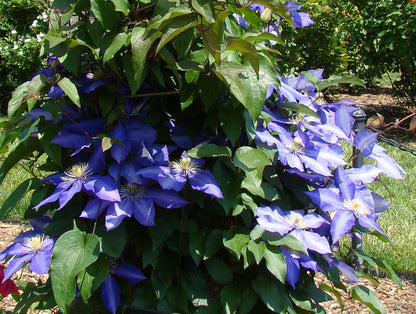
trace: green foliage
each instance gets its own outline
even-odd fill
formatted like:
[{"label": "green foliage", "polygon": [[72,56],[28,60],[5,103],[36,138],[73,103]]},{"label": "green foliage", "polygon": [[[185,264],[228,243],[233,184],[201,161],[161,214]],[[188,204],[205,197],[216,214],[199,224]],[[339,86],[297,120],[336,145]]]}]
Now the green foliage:
[{"label": "green foliage", "polygon": [[48,29],[48,1],[30,0],[2,0],[0,3],[0,112],[4,113],[7,107],[7,103],[16,87],[41,68],[43,61],[39,54],[40,49],[45,35]]},{"label": "green foliage", "polygon": [[[316,24],[295,32],[289,29],[281,34],[287,45],[283,48],[280,66],[286,71],[302,71],[313,68],[324,68],[327,75],[349,73],[356,75],[371,85],[384,74],[394,72],[400,72],[400,81],[396,82],[396,88],[406,95],[411,96],[415,94],[416,74],[416,64],[413,57],[416,53],[414,43],[416,39],[416,30],[414,26],[416,19],[416,4],[401,0],[361,1],[307,0],[309,1],[299,1],[305,11],[309,12]],[[287,64],[296,64],[295,68],[288,67]]]}]

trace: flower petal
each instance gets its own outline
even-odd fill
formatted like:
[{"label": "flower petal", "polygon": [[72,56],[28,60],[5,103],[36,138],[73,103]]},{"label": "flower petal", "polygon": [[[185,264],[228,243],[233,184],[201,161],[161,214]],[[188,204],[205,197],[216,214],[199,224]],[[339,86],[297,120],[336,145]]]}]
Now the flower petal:
[{"label": "flower petal", "polygon": [[101,295],[103,302],[105,306],[111,313],[115,314],[119,305],[120,301],[120,289],[116,281],[112,276],[113,275],[108,275],[107,279],[102,283],[101,290]]},{"label": "flower petal", "polygon": [[214,177],[209,171],[205,170],[200,170],[198,173],[193,176],[189,176],[189,181],[191,186],[194,190],[198,190],[217,198],[223,198],[223,195]]},{"label": "flower petal", "polygon": [[133,212],[134,216],[138,222],[145,226],[153,226],[154,224],[155,209],[154,206],[153,201],[152,199],[143,197],[144,198],[140,198],[134,202],[133,208]]},{"label": "flower petal", "polygon": [[132,284],[134,284],[138,282],[146,279],[146,278],[141,270],[135,266],[130,264],[117,264],[116,268],[114,269],[114,273],[117,277],[122,278],[127,280]]},{"label": "flower petal", "polygon": [[146,191],[146,197],[150,198],[158,205],[164,208],[179,208],[184,206],[189,203],[189,202],[183,199],[182,198],[177,192],[170,190],[154,189],[150,189]]}]

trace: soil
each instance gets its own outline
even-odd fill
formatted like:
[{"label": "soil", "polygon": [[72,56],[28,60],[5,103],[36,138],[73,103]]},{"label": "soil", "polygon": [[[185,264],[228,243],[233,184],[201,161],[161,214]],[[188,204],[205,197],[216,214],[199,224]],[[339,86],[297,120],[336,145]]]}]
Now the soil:
[{"label": "soil", "polygon": [[[379,86],[355,94],[340,92],[326,96],[327,100],[334,102],[343,99],[355,100],[362,109],[366,112],[368,120],[366,121],[373,123],[371,117],[377,117],[374,129],[381,131],[388,129],[390,123],[394,123],[413,113],[413,109],[405,99],[397,97],[391,87],[387,86]],[[363,278],[359,283],[367,287],[373,291],[381,301],[388,313],[407,314],[416,313],[416,281],[413,275],[413,280],[402,279],[402,287],[400,287],[389,279],[385,278],[377,278],[378,284]],[[341,305],[335,300],[323,304],[327,313],[331,314],[346,313],[350,314],[367,313],[371,313],[370,310],[359,302],[350,298],[347,293],[341,291],[342,299],[344,304],[344,308],[341,312]],[[30,229],[29,225],[18,221],[8,220],[0,220],[0,251],[10,245],[15,236],[21,232]],[[411,148],[416,148],[416,132],[411,129],[410,118],[401,125],[403,129],[393,129],[385,132],[385,136]],[[46,276],[33,275],[28,269],[24,270],[15,274],[13,278],[28,281],[36,282],[40,279],[43,281],[47,279]],[[0,310],[12,311],[16,303],[12,297],[8,296],[0,302]],[[321,282],[327,283],[325,276],[317,275],[317,285]],[[346,282],[347,287],[353,286]],[[383,123],[379,123],[382,118],[384,119]]]}]

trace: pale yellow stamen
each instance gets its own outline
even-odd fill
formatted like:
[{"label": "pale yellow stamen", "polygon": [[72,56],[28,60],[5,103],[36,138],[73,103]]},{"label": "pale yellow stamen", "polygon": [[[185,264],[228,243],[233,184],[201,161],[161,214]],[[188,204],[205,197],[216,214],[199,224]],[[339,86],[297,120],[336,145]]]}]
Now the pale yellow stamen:
[{"label": "pale yellow stamen", "polygon": [[48,240],[48,236],[42,235],[36,235],[26,240],[23,244],[25,246],[29,248],[33,251],[39,251],[43,249],[46,243],[46,240]]},{"label": "pale yellow stamen", "polygon": [[286,144],[285,147],[290,151],[293,153],[298,154],[303,154],[305,151],[305,149],[302,143],[302,141],[299,137],[295,137],[291,142]]},{"label": "pale yellow stamen", "polygon": [[343,206],[347,209],[354,212],[356,214],[362,216],[366,216],[370,214],[371,214],[368,207],[361,200],[357,199],[355,199],[348,201],[344,201]]},{"label": "pale yellow stamen", "polygon": [[182,158],[178,161],[174,161],[170,163],[170,168],[171,168],[173,172],[187,176],[191,174],[196,174],[199,170],[199,166],[195,161],[188,157],[180,157]]},{"label": "pale yellow stamen", "polygon": [[305,229],[308,227],[304,225],[303,220],[303,215],[299,213],[293,212],[291,214],[285,217],[286,220],[288,224],[289,224],[295,228],[298,229]]},{"label": "pale yellow stamen", "polygon": [[88,163],[80,163],[74,165],[68,169],[64,172],[66,176],[62,177],[63,180],[67,182],[73,182],[77,180],[81,180],[83,182],[87,181],[89,177],[92,173],[92,170]]}]

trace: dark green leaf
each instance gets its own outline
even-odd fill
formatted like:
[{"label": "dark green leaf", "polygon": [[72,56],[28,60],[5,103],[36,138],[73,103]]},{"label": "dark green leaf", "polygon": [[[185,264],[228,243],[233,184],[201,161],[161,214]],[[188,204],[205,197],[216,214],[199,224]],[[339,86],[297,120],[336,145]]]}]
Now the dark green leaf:
[{"label": "dark green leaf", "polygon": [[104,28],[111,30],[115,29],[121,24],[121,20],[120,16],[117,12],[114,7],[110,2],[103,0],[91,0],[91,9],[98,21],[102,24]]},{"label": "dark green leaf", "polygon": [[198,230],[195,232],[190,233],[189,238],[189,247],[190,253],[196,265],[200,265],[199,264],[202,259],[204,255],[205,245],[205,232],[201,231],[202,230]]},{"label": "dark green leaf", "polygon": [[27,95],[27,90],[30,83],[30,81],[28,81],[18,86],[14,92],[12,97],[8,103],[8,107],[7,111],[8,117],[12,117],[16,112],[18,112],[25,100]]},{"label": "dark green leaf", "polygon": [[231,149],[226,146],[220,146],[213,144],[203,144],[205,145],[200,145],[193,148],[187,151],[186,154],[191,157],[196,158],[214,157],[223,156],[231,157]]},{"label": "dark green leaf", "polygon": [[123,251],[125,247],[127,239],[127,231],[124,223],[121,223],[117,228],[110,230],[106,230],[104,226],[101,228],[97,228],[97,235],[101,238],[102,250],[106,255],[116,258],[119,258]]},{"label": "dark green leaf", "polygon": [[215,282],[222,284],[228,284],[232,282],[233,275],[232,274],[232,269],[221,259],[214,257],[209,259],[204,262],[206,268],[209,274]]},{"label": "dark green leaf", "polygon": [[212,172],[218,183],[223,194],[223,199],[216,199],[223,207],[226,213],[226,214],[235,206],[238,201],[238,197],[240,188],[240,179],[238,173],[227,165],[232,163],[219,159],[215,163]]},{"label": "dark green leaf", "polygon": [[32,178],[25,180],[19,184],[7,198],[3,203],[0,212],[0,218],[4,218],[8,213],[12,211],[15,207],[27,193],[28,191],[36,189],[40,187],[40,183],[38,179],[36,178]]},{"label": "dark green leaf", "polygon": [[111,0],[113,3],[115,7],[115,10],[121,12],[125,15],[127,16],[129,13],[129,4],[128,0]]},{"label": "dark green leaf", "polygon": [[241,301],[241,293],[240,289],[234,286],[225,286],[221,289],[220,294],[220,299],[222,306],[225,310],[225,313],[229,314],[236,313],[238,307]]},{"label": "dark green leaf", "polygon": [[206,240],[205,247],[204,256],[204,260],[209,258],[216,254],[219,250],[223,248],[223,237],[222,232],[221,230],[213,229],[209,234]]},{"label": "dark green leaf", "polygon": [[254,241],[250,241],[248,244],[248,248],[253,254],[256,260],[257,264],[261,264],[260,263],[263,258],[266,245],[265,243],[261,241],[262,242],[257,243]]},{"label": "dark green leaf", "polygon": [[266,261],[266,266],[269,271],[280,281],[283,283],[285,282],[286,272],[286,262],[284,257],[280,249],[269,245],[268,244],[264,250],[264,257]]},{"label": "dark green leaf", "polygon": [[192,27],[194,27],[198,24],[194,17],[185,15],[186,16],[181,16],[176,18],[168,24],[168,26],[163,30],[163,34],[156,49],[156,53],[158,53],[166,44],[172,40],[177,36]]},{"label": "dark green leaf", "polygon": [[198,13],[202,15],[202,16],[209,24],[213,24],[216,20],[216,15],[214,9],[213,2],[210,0],[192,0],[191,2],[192,6]]},{"label": "dark green leaf", "polygon": [[112,59],[117,52],[126,44],[128,39],[129,39],[129,34],[127,33],[118,33],[114,38],[112,42],[109,47],[105,50],[103,57],[103,63],[105,63]]},{"label": "dark green leaf", "polygon": [[366,287],[359,285],[358,286],[354,286],[350,291],[350,297],[359,301],[365,305],[369,308],[376,314],[383,314],[387,313],[383,305],[374,293]]},{"label": "dark green leaf", "polygon": [[102,254],[94,263],[90,265],[85,269],[80,272],[77,278],[77,282],[79,290],[81,294],[82,299],[87,303],[93,292],[97,290],[101,284],[102,284],[109,274],[109,265],[107,260]]},{"label": "dark green leaf", "polygon": [[79,107],[81,107],[80,99],[79,96],[78,91],[75,84],[68,78],[64,77],[58,83],[59,86],[72,101]]},{"label": "dark green leaf", "polygon": [[259,71],[259,56],[255,47],[247,40],[243,39],[233,38],[228,41],[227,49],[232,49],[243,54],[247,59],[250,63],[253,68],[255,73],[258,75]]},{"label": "dark green leaf", "polygon": [[148,56],[147,56],[150,49],[156,39],[161,36],[160,32],[153,29],[148,30],[142,27],[138,26],[133,29],[131,38],[132,56],[132,63],[134,74],[135,81],[138,87],[141,85],[146,75],[146,64]]},{"label": "dark green leaf", "polygon": [[9,154],[2,164],[0,168],[0,184],[2,183],[5,177],[12,167],[14,167],[18,162],[31,154],[35,151],[39,150],[40,144],[38,140],[30,137],[24,142],[19,143]]},{"label": "dark green leaf", "polygon": [[287,306],[290,301],[283,286],[283,285],[262,277],[258,276],[253,281],[253,287],[256,292],[262,300],[267,307],[271,310],[277,313],[284,313],[288,306]]},{"label": "dark green leaf", "polygon": [[276,240],[268,241],[269,244],[275,246],[285,246],[291,250],[303,253],[304,254],[308,255],[308,251],[307,250],[301,242],[296,238],[290,235],[287,235],[282,238],[278,240]]},{"label": "dark green leaf", "polygon": [[50,274],[52,282],[52,287],[57,304],[64,313],[68,313],[68,308],[74,299],[76,290],[75,277],[88,266],[97,260],[99,253],[99,240],[97,236],[93,234],[87,234],[78,230],[70,230],[59,237],[55,244],[52,257]]}]

